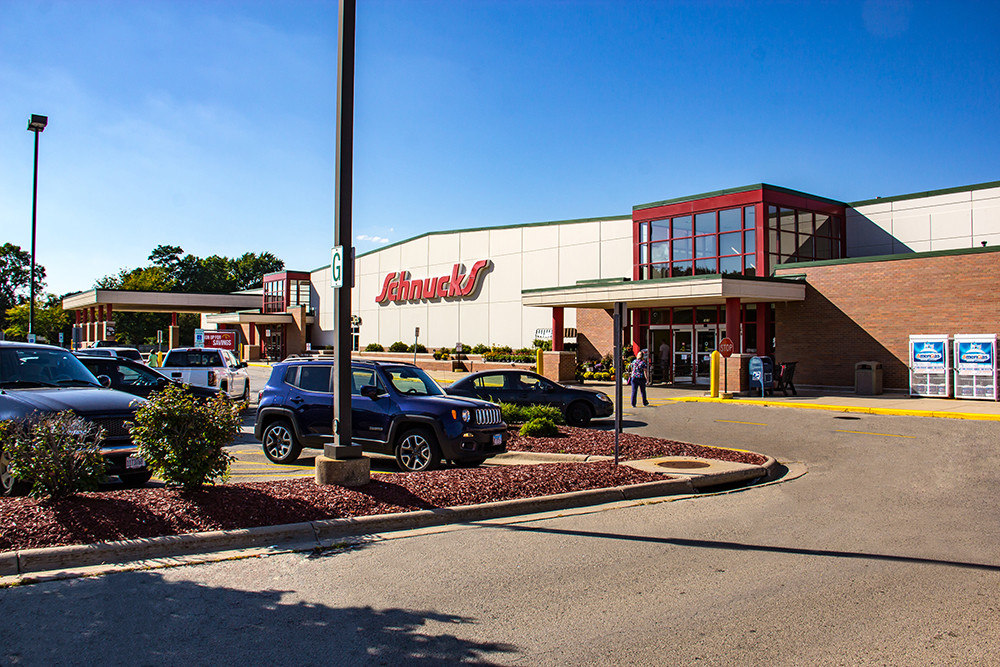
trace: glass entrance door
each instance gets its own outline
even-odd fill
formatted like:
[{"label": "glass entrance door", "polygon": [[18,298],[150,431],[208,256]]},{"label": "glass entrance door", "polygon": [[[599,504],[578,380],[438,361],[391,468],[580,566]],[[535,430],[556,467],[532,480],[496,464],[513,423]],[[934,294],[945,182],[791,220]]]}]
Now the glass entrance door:
[{"label": "glass entrance door", "polygon": [[689,328],[673,329],[674,382],[690,382],[694,381],[693,370],[694,357],[693,352],[693,331]]},{"label": "glass entrance door", "polygon": [[711,353],[716,350],[717,344],[717,332],[714,326],[711,328],[700,328],[695,331],[696,341],[696,375],[694,381],[697,384],[710,384],[711,357]]},{"label": "glass entrance door", "polygon": [[659,327],[653,326],[649,330],[648,335],[647,348],[649,352],[649,359],[651,374],[651,382],[668,383],[672,381],[672,373],[673,357],[671,343],[671,332],[668,326]]}]

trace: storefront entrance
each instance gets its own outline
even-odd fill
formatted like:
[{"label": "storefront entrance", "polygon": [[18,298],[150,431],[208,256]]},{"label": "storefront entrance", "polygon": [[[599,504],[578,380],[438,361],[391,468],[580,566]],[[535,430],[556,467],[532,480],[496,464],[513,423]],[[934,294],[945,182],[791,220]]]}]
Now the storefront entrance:
[{"label": "storefront entrance", "polygon": [[648,346],[651,362],[652,381],[686,383],[702,385],[710,382],[711,353],[717,348],[718,334],[716,325],[688,325],[670,328],[651,326],[648,331]]}]

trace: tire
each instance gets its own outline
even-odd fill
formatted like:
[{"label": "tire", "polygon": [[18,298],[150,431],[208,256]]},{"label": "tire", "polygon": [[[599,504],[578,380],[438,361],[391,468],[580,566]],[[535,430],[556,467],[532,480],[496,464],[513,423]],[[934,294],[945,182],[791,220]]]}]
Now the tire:
[{"label": "tire", "polygon": [[399,438],[395,446],[395,457],[398,464],[401,469],[408,472],[421,472],[436,469],[441,463],[441,452],[435,438],[428,431],[421,429],[413,429],[403,433]]},{"label": "tire", "polygon": [[125,487],[131,489],[144,487],[151,478],[153,473],[144,470],[143,472],[127,473],[118,474],[119,478]]},{"label": "tire", "polygon": [[0,496],[16,496],[25,495],[30,489],[30,484],[16,479],[8,471],[9,456],[4,453],[0,453]]},{"label": "tire", "polygon": [[290,464],[298,459],[302,446],[296,439],[294,431],[287,420],[281,419],[272,422],[266,427],[262,435],[262,445],[264,453],[267,459],[274,463],[282,465]]},{"label": "tire", "polygon": [[569,425],[574,426],[584,426],[589,423],[592,417],[592,412],[589,406],[582,402],[578,401],[569,405],[566,410],[566,420]]},{"label": "tire", "polygon": [[241,401],[249,403],[250,395],[250,388],[249,381],[247,381],[244,388],[243,392],[241,396]]}]

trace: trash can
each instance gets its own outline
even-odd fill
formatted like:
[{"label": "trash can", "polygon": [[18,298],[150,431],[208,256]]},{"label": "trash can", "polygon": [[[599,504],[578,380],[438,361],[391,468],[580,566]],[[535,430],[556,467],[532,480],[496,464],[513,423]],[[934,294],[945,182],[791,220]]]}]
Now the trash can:
[{"label": "trash can", "polygon": [[866,361],[856,363],[855,370],[855,393],[861,395],[878,395],[882,393],[882,363],[874,361]]}]

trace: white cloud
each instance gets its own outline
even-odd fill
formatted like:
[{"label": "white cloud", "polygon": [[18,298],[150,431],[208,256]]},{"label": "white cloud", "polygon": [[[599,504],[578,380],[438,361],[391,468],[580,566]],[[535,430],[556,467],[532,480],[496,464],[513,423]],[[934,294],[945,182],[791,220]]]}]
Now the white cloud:
[{"label": "white cloud", "polygon": [[355,240],[364,241],[368,241],[373,243],[380,244],[388,243],[390,239],[375,236],[363,235],[357,235]]}]

